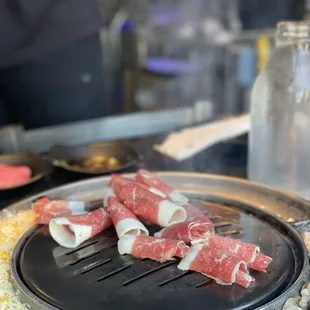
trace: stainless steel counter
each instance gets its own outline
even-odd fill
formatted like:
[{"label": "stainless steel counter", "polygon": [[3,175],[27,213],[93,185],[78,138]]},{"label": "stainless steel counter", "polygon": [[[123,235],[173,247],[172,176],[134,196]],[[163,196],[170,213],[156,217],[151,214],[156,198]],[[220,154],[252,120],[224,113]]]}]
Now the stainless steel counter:
[{"label": "stainless steel counter", "polygon": [[109,117],[44,128],[26,131],[20,126],[11,126],[0,129],[0,152],[5,153],[14,153],[27,151],[36,152],[47,152],[51,146],[58,144],[75,145],[84,144],[96,141],[119,140],[136,138],[168,132],[196,124],[200,122],[208,121],[211,117],[210,111],[201,111],[199,104],[192,107],[187,107],[160,111],[150,112],[135,113]]}]

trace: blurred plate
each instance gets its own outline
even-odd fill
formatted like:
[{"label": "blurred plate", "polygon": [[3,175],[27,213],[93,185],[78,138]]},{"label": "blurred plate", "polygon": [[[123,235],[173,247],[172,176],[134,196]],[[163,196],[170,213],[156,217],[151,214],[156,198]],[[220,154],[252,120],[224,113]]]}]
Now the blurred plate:
[{"label": "blurred plate", "polygon": [[32,184],[38,181],[48,174],[52,171],[52,167],[50,163],[39,155],[34,153],[25,153],[23,154],[18,154],[0,155],[0,164],[3,164],[13,166],[27,166],[31,169],[31,173],[32,177],[26,182],[20,185],[3,188],[0,188],[0,195],[6,193],[15,193],[16,190],[23,188]]},{"label": "blurred plate", "polygon": [[[67,146],[57,145],[51,148],[47,156],[54,166],[58,167],[64,170],[76,173],[91,175],[99,175],[108,174],[124,170],[139,163],[139,155],[129,143],[121,141],[112,141],[110,142],[103,142],[79,146]],[[80,164],[83,160],[100,156],[108,158],[115,157],[119,163],[116,168],[107,168],[94,170],[75,166]]]}]

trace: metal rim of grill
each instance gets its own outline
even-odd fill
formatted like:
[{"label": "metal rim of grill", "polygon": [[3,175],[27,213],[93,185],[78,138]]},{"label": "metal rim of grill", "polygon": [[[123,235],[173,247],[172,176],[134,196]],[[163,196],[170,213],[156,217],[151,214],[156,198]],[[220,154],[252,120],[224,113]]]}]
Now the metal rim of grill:
[{"label": "metal rim of grill", "polygon": [[[240,290],[235,284],[229,289],[226,287],[214,286],[210,280],[201,275],[190,272],[180,272],[172,273],[176,268],[177,263],[173,261],[162,264],[146,260],[138,261],[126,256],[122,258],[118,257],[117,260],[123,260],[121,264],[113,266],[118,268],[109,268],[115,259],[114,255],[117,251],[116,244],[117,239],[112,230],[109,230],[82,245],[77,249],[71,250],[57,248],[61,252],[58,257],[64,257],[68,259],[59,264],[63,264],[61,268],[77,272],[84,277],[96,272],[98,270],[102,270],[100,276],[96,276],[95,281],[100,284],[108,283],[111,279],[118,278],[118,286],[125,287],[132,295],[136,286],[139,283],[146,283],[145,279],[149,278],[157,283],[158,289],[154,291],[154,296],[161,290],[165,289],[170,285],[175,285],[174,281],[180,283],[186,278],[184,286],[188,283],[192,283],[190,287],[179,291],[180,294],[187,295],[190,300],[197,300],[201,299],[201,302],[206,302],[200,294],[193,294],[194,289],[200,289],[200,291],[205,292],[212,287],[217,287],[213,294],[220,292],[234,298]],[[307,254],[301,240],[296,232],[291,226],[272,216],[269,213],[243,201],[229,198],[223,193],[222,197],[209,192],[202,194],[200,190],[193,194],[194,190],[192,188],[187,194],[192,197],[202,200],[214,201],[214,204],[206,203],[209,209],[221,203],[222,209],[230,210],[230,205],[234,209],[243,210],[242,217],[248,220],[254,217],[254,224],[257,218],[272,229],[272,225],[277,229],[284,241],[282,245],[289,244],[288,248],[291,253],[295,265],[290,270],[294,275],[290,278],[288,276],[276,293],[280,297],[264,298],[254,304],[248,304],[238,305],[238,301],[234,303],[234,309],[270,309],[280,309],[280,305],[289,297],[293,294],[297,294],[300,287],[306,279],[308,267],[308,263]],[[46,234],[46,228],[38,228],[34,228],[20,240],[13,254],[12,271],[15,283],[21,291],[27,302],[35,306],[35,309],[80,309],[75,307],[63,307],[58,302],[57,307],[49,306],[43,300],[53,303],[40,293],[40,286],[34,295],[36,283],[32,286],[30,280],[25,280],[21,274],[24,267],[19,262],[22,258],[26,243],[33,242],[34,247],[37,241],[41,243],[40,236],[45,238],[43,244],[48,240],[48,234]],[[224,234],[239,233],[239,228],[233,218],[224,218],[220,216],[213,216],[219,212],[215,212],[211,217],[215,223],[216,227]],[[171,304],[178,303],[178,294],[173,293],[167,297],[165,308],[165,303],[160,305],[161,309],[167,309],[169,304],[171,309],[175,309]],[[120,296],[119,299],[124,298],[125,305],[130,309],[131,300],[126,301],[125,296]],[[278,202],[282,205],[283,201],[293,199],[282,195],[282,201]],[[89,181],[75,183],[82,187],[86,185]],[[61,188],[53,193],[62,197]],[[155,303],[154,310],[163,299],[161,297]],[[227,305],[222,308],[215,305],[213,309],[228,309]],[[38,239],[34,241],[37,230],[39,229],[40,233]],[[158,281],[157,274],[165,274],[160,281]],[[131,270],[135,270],[137,267],[139,272],[130,275]],[[51,239],[49,245],[54,244],[55,251],[55,243]],[[98,178],[97,181],[101,180],[107,180],[107,178]],[[114,253],[110,258],[106,253]],[[291,257],[285,263],[292,262]],[[296,264],[297,257],[301,264]],[[121,276],[130,273],[129,277]],[[292,244],[295,244],[295,249],[291,248]],[[153,309],[151,304],[147,309]],[[35,262],[35,266],[39,266],[38,262]],[[83,300],[89,297],[84,295]],[[296,199],[295,204],[300,203]],[[247,214],[247,213],[255,214],[253,216]],[[75,254],[77,256],[72,261]],[[187,309],[183,301],[183,306]],[[43,246],[42,251],[46,250]],[[242,235],[237,238],[243,238]],[[78,193],[80,189],[76,189]]]}]

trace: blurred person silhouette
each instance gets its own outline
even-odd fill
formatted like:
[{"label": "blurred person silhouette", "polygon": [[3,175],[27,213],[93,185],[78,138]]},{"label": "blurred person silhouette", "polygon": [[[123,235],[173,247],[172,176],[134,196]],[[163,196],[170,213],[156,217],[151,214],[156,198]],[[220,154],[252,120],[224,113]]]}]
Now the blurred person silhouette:
[{"label": "blurred person silhouette", "polygon": [[0,127],[9,123],[22,123],[26,129],[35,128],[80,120],[96,118],[110,114],[109,104],[105,100],[105,93],[102,56],[99,31],[104,25],[104,19],[101,13],[99,0],[0,0]]},{"label": "blurred person silhouette", "polygon": [[[102,54],[99,31],[106,24],[99,6],[103,2],[110,4],[119,0],[0,0],[0,126],[10,123],[22,123],[26,129],[34,128],[105,116],[111,114],[112,110],[111,104],[107,99],[105,88]],[[304,5],[304,0],[240,0],[240,15],[245,29],[254,29],[275,26],[277,19],[294,18],[299,18],[300,12]]]}]

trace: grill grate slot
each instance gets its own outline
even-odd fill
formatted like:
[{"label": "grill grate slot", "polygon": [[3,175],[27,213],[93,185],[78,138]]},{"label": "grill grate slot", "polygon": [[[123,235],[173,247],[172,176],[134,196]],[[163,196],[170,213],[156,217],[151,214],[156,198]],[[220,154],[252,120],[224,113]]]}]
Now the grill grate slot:
[{"label": "grill grate slot", "polygon": [[208,213],[207,212],[203,212],[203,214],[205,214],[210,220],[214,222],[219,221],[223,219],[223,217],[221,216],[216,215],[208,216]]},{"label": "grill grate slot", "polygon": [[178,263],[178,261],[169,261],[171,262],[161,264],[155,268],[151,269],[128,280],[124,282],[123,281],[123,286],[126,286],[142,278],[146,277],[146,276],[155,272],[159,270],[163,269],[167,267]]},{"label": "grill grate slot", "polygon": [[87,273],[95,269],[112,261],[112,260],[113,259],[109,258],[107,259],[93,263],[89,266],[87,266],[83,268],[80,270],[80,274],[82,274],[82,275]]},{"label": "grill grate slot", "polygon": [[236,228],[234,229],[228,230],[217,232],[219,235],[224,236],[228,236],[237,235],[242,233],[242,229],[240,228]]},{"label": "grill grate slot", "polygon": [[222,221],[220,222],[215,222],[214,224],[215,228],[224,228],[229,226],[233,226],[234,224],[232,222]]},{"label": "grill grate slot", "polygon": [[160,283],[157,285],[161,287],[166,285],[175,281],[183,278],[189,275],[194,273],[194,272],[190,270],[188,271],[183,271],[183,272],[181,271],[176,275],[165,280],[160,282]]},{"label": "grill grate slot", "polygon": [[69,266],[73,266],[79,263],[86,261],[86,260],[95,256],[99,254],[101,252],[99,251],[98,251],[94,253],[91,253],[85,256],[80,258],[73,262],[69,264]]},{"label": "grill grate slot", "polygon": [[130,264],[125,265],[110,272],[102,276],[97,279],[97,282],[101,282],[113,276],[114,275],[115,275],[131,267],[133,263],[128,263]]},{"label": "grill grate slot", "polygon": [[93,241],[86,243],[78,247],[73,250],[71,250],[65,253],[65,255],[70,255],[75,253],[90,246],[95,244],[98,243],[99,240],[93,240]]},{"label": "grill grate slot", "polygon": [[117,246],[117,237],[115,236],[112,238],[107,238],[104,236],[98,236],[97,239],[92,241],[77,249],[77,251],[71,251],[63,253],[61,250],[61,247],[57,247],[54,251],[54,256],[56,260],[59,267],[73,266],[85,260],[97,255],[107,249]]},{"label": "grill grate slot", "polygon": [[117,244],[118,239],[115,233],[113,237],[106,238],[104,234],[104,237],[97,237],[100,238],[98,244],[97,242],[94,246],[95,250],[99,251],[106,250],[104,249],[115,247]]},{"label": "grill grate slot", "polygon": [[206,278],[206,280],[197,284],[197,285],[194,286],[197,288],[199,288],[207,286],[213,283],[215,281],[209,278]]}]

